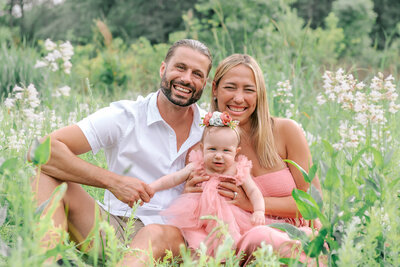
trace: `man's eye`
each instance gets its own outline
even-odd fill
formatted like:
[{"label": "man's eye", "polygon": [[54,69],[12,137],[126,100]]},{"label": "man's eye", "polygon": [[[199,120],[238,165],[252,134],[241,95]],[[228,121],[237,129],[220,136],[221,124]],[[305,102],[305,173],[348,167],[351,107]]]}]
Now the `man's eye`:
[{"label": "man's eye", "polygon": [[195,72],[194,75],[198,78],[203,78],[203,75],[201,73]]}]

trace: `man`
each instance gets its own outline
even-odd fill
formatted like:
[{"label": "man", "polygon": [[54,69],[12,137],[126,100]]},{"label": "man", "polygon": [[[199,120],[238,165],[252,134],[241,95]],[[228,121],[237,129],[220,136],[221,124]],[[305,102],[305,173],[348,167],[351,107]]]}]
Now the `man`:
[{"label": "man", "polygon": [[[87,237],[94,226],[96,210],[105,218],[109,218],[111,224],[116,228],[117,236],[130,213],[132,205],[139,200],[146,202],[136,212],[137,221],[134,228],[138,231],[145,225],[156,223],[157,227],[147,227],[143,234],[139,234],[131,243],[132,248],[147,248],[151,240],[162,235],[158,231],[162,231],[163,238],[152,244],[154,258],[162,256],[165,249],[170,248],[175,253],[179,253],[179,244],[184,242],[178,229],[172,226],[162,225],[163,219],[157,213],[168,206],[171,201],[181,193],[182,187],[175,188],[157,193],[151,200],[151,191],[147,184],[164,175],[181,169],[184,165],[188,149],[200,140],[202,132],[200,126],[200,111],[195,102],[201,97],[212,63],[211,55],[207,47],[198,41],[185,39],[177,42],[170,48],[160,68],[160,90],[136,101],[121,101],[113,103],[108,107],[100,110],[79,122],[51,133],[51,160],[42,167],[42,173],[37,185],[35,180],[33,188],[38,188],[36,195],[39,205],[49,198],[57,185],[67,181],[68,189],[53,217],[55,225],[69,231],[74,239],[81,241]],[[97,153],[102,147],[105,152],[109,170],[102,169],[75,156],[90,151]],[[106,189],[103,205],[99,209],[93,198],[78,184],[84,184]],[[125,264],[134,264],[137,259],[133,257],[126,259]],[[154,235],[148,236],[149,231]],[[67,207],[68,213],[64,213]]]}]

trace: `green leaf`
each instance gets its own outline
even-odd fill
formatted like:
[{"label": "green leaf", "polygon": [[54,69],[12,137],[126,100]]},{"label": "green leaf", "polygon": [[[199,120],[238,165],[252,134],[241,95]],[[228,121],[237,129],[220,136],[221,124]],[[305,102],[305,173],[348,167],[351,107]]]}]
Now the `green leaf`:
[{"label": "green leaf", "polygon": [[[49,199],[45,201],[37,208],[35,212],[35,216],[41,216],[41,213],[42,215],[44,209],[45,209],[48,205],[49,209],[46,216],[55,212],[56,208],[58,202],[63,198],[68,186],[67,187],[67,183],[63,182],[63,183],[56,187],[53,192]],[[50,203],[51,202],[53,203],[49,206],[49,205]]]},{"label": "green leaf", "polygon": [[308,176],[311,182],[314,179],[318,168],[318,166],[315,162],[311,167],[309,171]]},{"label": "green leaf", "polygon": [[387,153],[385,154],[384,159],[384,164],[385,166],[389,164],[391,160],[394,153],[394,150],[393,149],[391,150]]},{"label": "green leaf", "polygon": [[284,264],[290,267],[303,267],[308,266],[304,263],[303,263],[300,261],[296,259],[292,258],[280,258],[279,261],[280,262],[283,264]]},{"label": "green leaf", "polygon": [[307,183],[311,183],[311,180],[310,180],[307,172],[299,165],[295,162],[291,160],[287,159],[284,159],[286,160],[282,160],[289,163],[293,165],[302,173],[304,178]]},{"label": "green leaf", "polygon": [[292,195],[296,202],[298,208],[301,214],[305,220],[312,220],[317,218],[321,218],[321,222],[325,221],[325,219],[319,208],[319,207],[315,200],[307,193],[301,190],[295,189],[293,189],[292,194]]},{"label": "green leaf", "polygon": [[374,161],[377,167],[381,169],[384,167],[384,162],[383,157],[381,153],[381,152],[376,149],[372,147],[370,147],[371,150],[374,156]]},{"label": "green leaf", "polygon": [[333,158],[335,158],[337,155],[338,154],[329,142],[325,140],[322,140],[322,142],[324,146],[325,151],[328,152],[329,155]]},{"label": "green leaf", "polygon": [[322,199],[321,192],[312,184],[311,184],[309,189],[309,193],[311,196],[317,203],[320,209],[322,209],[323,205],[323,201]]},{"label": "green leaf", "polygon": [[309,256],[313,258],[315,258],[319,256],[321,251],[322,251],[324,245],[325,237],[327,233],[327,229],[326,228],[322,228],[319,232],[316,238],[315,238],[309,243],[304,248],[305,253]]},{"label": "green leaf", "polygon": [[357,153],[353,158],[351,164],[351,166],[353,166],[358,162],[361,157],[369,148],[367,147],[365,148],[364,148]]},{"label": "green leaf", "polygon": [[340,185],[340,181],[338,172],[336,166],[332,166],[328,171],[324,180],[323,184],[325,189],[329,190],[333,190],[338,189]]},{"label": "green leaf", "polygon": [[299,228],[287,223],[271,223],[273,224],[268,224],[267,226],[281,230],[287,233],[291,239],[299,240],[303,242],[301,243],[309,241],[309,239],[305,232],[301,231]]},{"label": "green leaf", "polygon": [[7,160],[6,160],[1,164],[0,169],[0,174],[4,174],[5,172],[5,170],[7,170],[12,173],[13,172],[15,171],[17,166],[18,160],[18,158],[12,158]]},{"label": "green leaf", "polygon": [[51,148],[51,140],[50,136],[42,143],[40,143],[38,139],[35,139],[31,147],[31,150],[29,154],[30,158],[30,159],[34,165],[42,165],[47,163],[50,158]]}]

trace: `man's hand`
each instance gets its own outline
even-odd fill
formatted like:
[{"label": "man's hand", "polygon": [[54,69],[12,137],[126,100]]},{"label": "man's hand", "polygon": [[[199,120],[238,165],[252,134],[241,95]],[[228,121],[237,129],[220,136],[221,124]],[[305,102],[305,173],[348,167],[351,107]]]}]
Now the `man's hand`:
[{"label": "man's hand", "polygon": [[120,178],[108,189],[114,194],[116,198],[132,207],[137,200],[142,200],[141,205],[143,205],[143,202],[149,202],[151,197],[154,195],[154,191],[150,188],[148,184],[136,178],[125,176],[120,176]]}]

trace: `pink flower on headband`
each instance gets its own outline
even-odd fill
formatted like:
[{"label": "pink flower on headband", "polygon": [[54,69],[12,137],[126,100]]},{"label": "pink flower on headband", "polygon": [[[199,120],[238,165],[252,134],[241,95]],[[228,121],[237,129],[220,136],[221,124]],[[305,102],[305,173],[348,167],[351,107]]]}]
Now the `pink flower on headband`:
[{"label": "pink flower on headband", "polygon": [[208,112],[203,119],[203,125],[205,126],[209,126],[209,120],[211,119],[212,115],[212,113],[210,112]]},{"label": "pink flower on headband", "polygon": [[228,125],[232,120],[232,119],[229,114],[225,111],[226,112],[223,112],[220,116],[221,119],[223,124],[226,125]]}]

